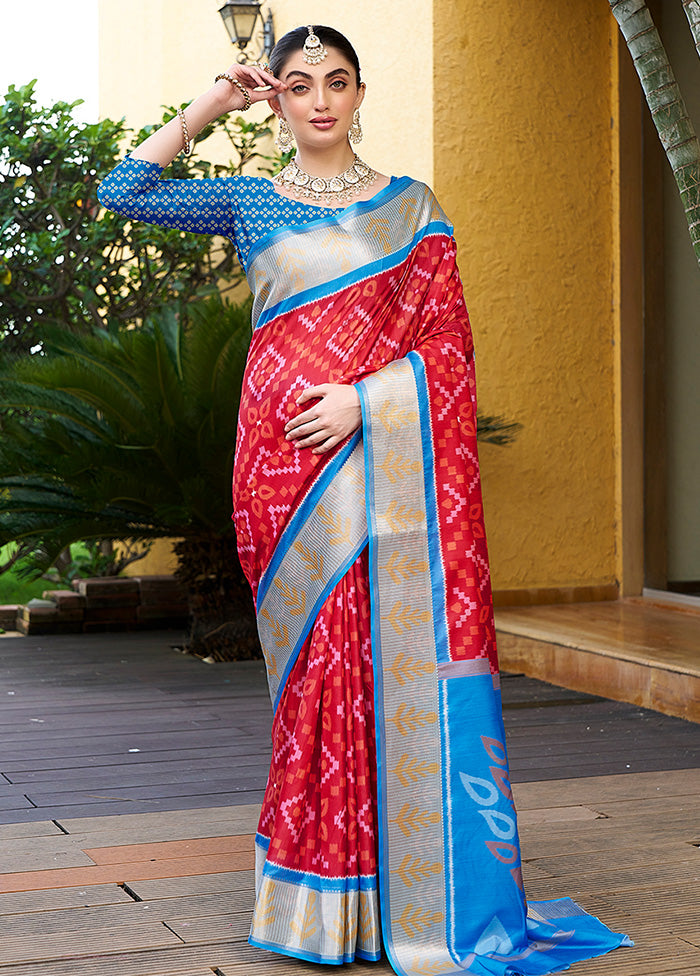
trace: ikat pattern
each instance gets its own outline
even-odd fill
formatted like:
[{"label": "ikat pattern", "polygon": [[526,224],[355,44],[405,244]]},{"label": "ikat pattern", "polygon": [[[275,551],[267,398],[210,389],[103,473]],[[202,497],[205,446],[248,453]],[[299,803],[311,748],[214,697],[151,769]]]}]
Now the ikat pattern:
[{"label": "ikat pattern", "polygon": [[273,231],[286,226],[297,226],[335,214],[337,210],[309,205],[283,197],[275,191],[271,182],[263,178],[239,176],[210,179],[160,179],[163,169],[153,162],[127,157],[101,183],[98,196],[103,206],[130,218],[202,234],[217,234],[234,240],[242,266],[246,269],[251,248]]}]

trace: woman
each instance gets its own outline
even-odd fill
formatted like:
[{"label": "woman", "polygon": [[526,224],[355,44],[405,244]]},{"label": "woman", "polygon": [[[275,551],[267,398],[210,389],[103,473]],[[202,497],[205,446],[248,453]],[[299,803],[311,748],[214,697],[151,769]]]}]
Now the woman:
[{"label": "woman", "polygon": [[[300,27],[280,39],[269,68],[235,64],[181,114],[144,141],[101,185],[102,203],[127,215],[189,230],[233,236],[254,295],[253,334],[241,397],[233,491],[240,558],[253,590],[275,713],[272,763],[257,836],[257,895],[250,940],[254,945],[324,963],[380,958],[382,940],[396,973],[546,973],[627,942],[567,900],[526,907],[501,717],[495,638],[478,469],[472,341],[456,261],[452,228],[428,188],[407,177],[388,178],[359,161],[348,142],[360,139],[359,110],[365,94],[356,53],[344,37],[328,27]],[[282,145],[297,144],[296,160],[275,179],[160,180],[161,169],[211,120],[266,98],[279,118]]]}]

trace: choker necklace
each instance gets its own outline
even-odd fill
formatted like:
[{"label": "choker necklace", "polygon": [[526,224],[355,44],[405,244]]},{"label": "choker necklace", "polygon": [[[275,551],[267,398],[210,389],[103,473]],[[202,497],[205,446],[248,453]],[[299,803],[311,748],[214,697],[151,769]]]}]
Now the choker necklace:
[{"label": "choker necklace", "polygon": [[374,183],[378,174],[363,162],[355,153],[354,158],[349,168],[342,173],[329,179],[312,176],[301,169],[294,159],[273,178],[274,183],[287,189],[299,198],[309,198],[331,204],[336,204],[349,201]]}]

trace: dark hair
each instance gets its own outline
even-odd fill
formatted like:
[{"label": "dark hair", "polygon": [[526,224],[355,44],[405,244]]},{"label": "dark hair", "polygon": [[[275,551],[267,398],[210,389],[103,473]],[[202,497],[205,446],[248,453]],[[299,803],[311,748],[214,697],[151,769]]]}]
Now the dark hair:
[{"label": "dark hair", "polygon": [[[302,50],[309,33],[308,27],[303,26],[290,31],[281,38],[276,44],[270,55],[270,71],[278,78],[288,59],[295,53]],[[344,35],[332,28],[325,26],[314,26],[314,32],[325,46],[335,48],[349,61],[355,70],[357,85],[361,84],[359,60],[354,48]]]}]

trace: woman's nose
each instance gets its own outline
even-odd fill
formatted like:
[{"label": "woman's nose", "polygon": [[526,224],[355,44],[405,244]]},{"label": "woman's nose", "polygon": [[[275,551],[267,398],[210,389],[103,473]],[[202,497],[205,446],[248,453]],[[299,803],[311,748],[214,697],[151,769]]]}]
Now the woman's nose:
[{"label": "woman's nose", "polygon": [[315,105],[315,110],[319,111],[327,109],[327,101],[326,94],[324,89],[318,89],[315,93],[315,97],[314,101]]}]

